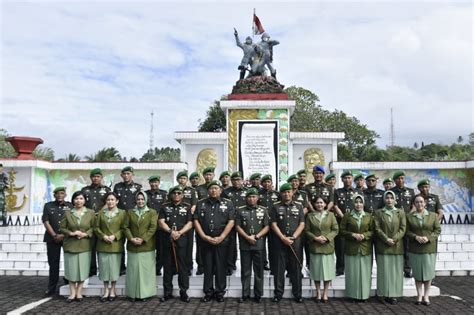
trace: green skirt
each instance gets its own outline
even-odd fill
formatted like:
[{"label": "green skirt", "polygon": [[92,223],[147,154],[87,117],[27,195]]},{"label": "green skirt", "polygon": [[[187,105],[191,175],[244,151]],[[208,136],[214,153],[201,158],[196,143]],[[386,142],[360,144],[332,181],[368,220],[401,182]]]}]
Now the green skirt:
[{"label": "green skirt", "polygon": [[142,299],[157,295],[156,286],[155,251],[151,251],[135,253],[129,251],[127,255],[126,289],[126,295],[131,298],[137,298]]},{"label": "green skirt", "polygon": [[315,281],[328,281],[333,280],[336,276],[335,263],[335,259],[334,254],[310,254],[310,278]]},{"label": "green skirt", "polygon": [[65,277],[68,281],[75,282],[81,282],[86,280],[89,276],[91,260],[91,251],[85,251],[87,252],[75,253],[64,252],[64,267]]},{"label": "green skirt", "polygon": [[403,255],[388,255],[376,254],[377,270],[377,295],[380,297],[385,297],[394,298],[403,296]]},{"label": "green skirt", "polygon": [[117,281],[120,275],[121,253],[114,253],[98,252],[99,274],[99,279],[104,282],[113,281]]},{"label": "green skirt", "polygon": [[408,253],[409,259],[409,263],[411,267],[413,272],[413,276],[416,281],[429,281],[435,278],[435,273],[436,253],[419,254],[415,253]]},{"label": "green skirt", "polygon": [[372,261],[372,255],[366,255],[364,256],[359,253],[358,255],[354,256],[349,255],[345,255],[345,291],[346,297],[354,299],[365,300],[369,298],[371,289]]}]

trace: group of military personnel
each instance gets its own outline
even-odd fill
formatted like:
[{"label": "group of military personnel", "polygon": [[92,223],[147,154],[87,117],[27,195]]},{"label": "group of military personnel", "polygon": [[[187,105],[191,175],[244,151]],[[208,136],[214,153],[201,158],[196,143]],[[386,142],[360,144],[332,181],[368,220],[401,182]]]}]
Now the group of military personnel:
[{"label": "group of military personnel", "polygon": [[[384,206],[383,191],[377,188],[377,177],[374,173],[366,176],[345,171],[340,175],[344,187],[335,189],[335,173],[326,176],[324,166],[316,165],[313,169],[314,182],[306,184],[306,171],[302,170],[293,175],[276,192],[271,175],[252,174],[246,183],[241,172],[222,172],[216,181],[213,167],[205,168],[202,173],[205,183],[199,184],[201,173],[182,171],[177,174],[178,185],[171,188],[168,192],[160,188],[160,177],[155,175],[148,178],[150,189],[145,191],[148,197],[148,207],[158,212],[159,228],[156,234],[156,271],[158,276],[164,268],[163,284],[165,291],[162,302],[172,298],[172,276],[177,273],[180,292],[186,292],[193,267],[193,247],[196,243],[197,275],[204,274],[203,292],[203,303],[213,299],[222,303],[226,290],[226,277],[236,271],[237,249],[237,234],[239,241],[242,288],[241,303],[249,299],[252,268],[254,275],[254,300],[258,303],[263,295],[263,270],[269,270],[274,276],[274,301],[279,302],[283,296],[285,273],[290,277],[294,299],[298,302],[302,301],[302,285],[303,251],[306,246],[303,232],[306,213],[313,211],[312,201],[321,196],[327,202],[327,209],[334,212],[339,222],[345,214],[354,209],[352,194],[359,193],[365,197],[364,210],[370,213]],[[46,228],[44,241],[47,242],[48,260],[50,267],[50,276],[47,295],[54,294],[59,278],[59,259],[63,237],[59,232],[59,221],[66,210],[72,208],[72,204],[65,200],[65,188],[56,188],[55,200],[44,205],[43,221]],[[112,189],[119,197],[118,208],[124,210],[133,209],[136,205],[135,195],[144,188],[133,181],[134,171],[129,165],[121,170],[122,182],[116,184]],[[101,169],[93,169],[90,173],[91,184],[81,189],[86,197],[86,207],[97,212],[105,206],[104,195],[112,190],[103,184],[103,174]],[[414,190],[405,186],[405,172],[399,171],[383,181],[384,189],[393,191],[397,198],[397,207],[409,212],[413,210]],[[443,215],[438,196],[431,194],[429,181],[423,180],[418,183],[419,195],[424,197],[429,211],[436,212],[440,219]],[[344,272],[343,238],[336,237],[336,271],[339,276]],[[93,255],[90,271],[91,276],[97,273],[96,260]],[[125,273],[126,269],[123,255],[121,272]],[[406,264],[405,276],[410,277],[410,270]],[[306,266],[310,256],[306,250]]]}]

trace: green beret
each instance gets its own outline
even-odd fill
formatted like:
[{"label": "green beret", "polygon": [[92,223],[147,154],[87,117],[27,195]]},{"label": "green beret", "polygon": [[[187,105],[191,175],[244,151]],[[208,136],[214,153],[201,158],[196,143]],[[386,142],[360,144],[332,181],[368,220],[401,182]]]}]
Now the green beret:
[{"label": "green beret", "polygon": [[209,189],[210,187],[215,186],[221,187],[221,185],[220,181],[216,180],[215,180],[211,181],[211,182],[207,184],[207,188]]},{"label": "green beret", "polygon": [[363,179],[364,179],[364,175],[362,173],[358,173],[358,174],[354,176],[354,180]]},{"label": "green beret", "polygon": [[66,187],[58,187],[54,189],[53,193],[56,194],[58,192],[62,191],[66,192]]},{"label": "green beret", "polygon": [[132,172],[133,174],[134,170],[133,167],[129,166],[124,167],[121,171],[122,173],[125,172]]},{"label": "green beret", "polygon": [[427,179],[423,179],[418,182],[417,187],[419,187],[425,185],[430,185],[430,181]]},{"label": "green beret", "polygon": [[149,182],[156,181],[160,181],[161,179],[161,177],[157,175],[153,175],[149,177],[148,180]]},{"label": "green beret", "polygon": [[374,174],[369,174],[364,178],[367,180],[371,178],[377,179],[376,175]]},{"label": "green beret", "polygon": [[289,176],[287,180],[287,183],[289,183],[293,180],[295,179],[298,180],[298,179],[297,175],[293,174],[294,175]]},{"label": "green beret", "polygon": [[233,179],[238,178],[242,178],[242,173],[239,171],[235,171],[237,172],[232,173],[231,178]]},{"label": "green beret", "polygon": [[346,170],[342,172],[341,177],[342,178],[348,176],[352,176],[352,172],[350,170]]},{"label": "green beret", "polygon": [[333,173],[328,175],[325,177],[325,180],[326,182],[333,178],[335,178],[336,175]]},{"label": "green beret", "polygon": [[264,175],[261,179],[262,182],[268,180],[272,181],[272,176],[268,174],[266,175]]},{"label": "green beret", "polygon": [[283,183],[285,184],[281,185],[279,191],[281,192],[289,190],[292,190],[292,188],[291,184],[287,183]]},{"label": "green beret", "polygon": [[90,171],[90,175],[91,177],[95,175],[103,175],[102,172],[103,171],[99,168],[95,168]]},{"label": "green beret", "polygon": [[177,174],[176,179],[178,179],[183,176],[188,177],[188,173],[187,170],[182,170],[184,171],[181,171]]},{"label": "green beret", "polygon": [[396,180],[398,177],[402,176],[405,176],[405,172],[401,170],[398,171],[397,171],[393,174],[392,178],[394,179],[392,180]]},{"label": "green beret", "polygon": [[304,169],[299,170],[296,174],[299,176],[304,175],[306,176],[306,170]]},{"label": "green beret", "polygon": [[198,172],[194,172],[190,174],[189,179],[192,179],[197,177],[198,179],[199,177],[199,173]]},{"label": "green beret", "polygon": [[207,173],[214,173],[215,169],[214,167],[207,167],[203,170],[202,174],[203,172],[203,175]]},{"label": "green beret", "polygon": [[180,186],[182,185],[176,185],[178,186],[171,187],[169,190],[169,194],[171,194],[176,191],[180,191],[181,192],[183,191],[183,187]]},{"label": "green beret", "polygon": [[225,176],[229,176],[230,178],[231,175],[229,171],[224,171],[220,174],[219,179],[220,179]]},{"label": "green beret", "polygon": [[259,196],[259,193],[256,188],[251,188],[247,190],[246,193],[246,197],[250,196],[255,195]]},{"label": "green beret", "polygon": [[385,180],[384,178],[383,184],[389,183],[393,183],[393,179],[391,178],[386,178]]},{"label": "green beret", "polygon": [[254,180],[258,178],[261,178],[261,174],[259,173],[255,173],[250,176],[250,180]]}]

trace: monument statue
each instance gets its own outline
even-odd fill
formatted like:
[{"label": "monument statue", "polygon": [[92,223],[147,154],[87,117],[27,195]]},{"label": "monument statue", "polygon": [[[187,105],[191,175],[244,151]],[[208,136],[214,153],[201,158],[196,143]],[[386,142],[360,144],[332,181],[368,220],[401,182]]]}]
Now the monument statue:
[{"label": "monument statue", "polygon": [[238,70],[240,70],[240,80],[244,79],[245,75],[245,72],[248,70],[247,67],[252,64],[253,59],[256,54],[256,46],[253,42],[251,37],[249,36],[246,38],[244,44],[242,44],[239,38],[237,30],[234,27],[234,34],[236,42],[236,45],[242,49],[244,54],[241,61],[240,65],[238,66]]},{"label": "monument statue", "polygon": [[198,153],[196,160],[196,170],[200,175],[200,181],[204,182],[202,175],[203,170],[208,167],[214,167],[214,169],[217,165],[217,154],[215,150],[211,148],[205,148]]},{"label": "monument statue", "polygon": [[312,174],[313,168],[316,165],[320,165],[324,166],[325,164],[325,160],[323,151],[319,148],[309,148],[304,151],[304,164],[307,176]]}]

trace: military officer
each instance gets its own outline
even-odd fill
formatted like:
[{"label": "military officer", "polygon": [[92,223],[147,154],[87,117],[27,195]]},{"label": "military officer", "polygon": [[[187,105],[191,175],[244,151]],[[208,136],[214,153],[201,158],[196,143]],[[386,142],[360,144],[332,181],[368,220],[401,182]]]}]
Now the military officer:
[{"label": "military officer", "polygon": [[[395,172],[392,177],[396,185],[390,189],[395,194],[396,198],[396,203],[395,207],[399,209],[403,209],[405,211],[405,215],[411,211],[412,207],[412,201],[414,200],[415,194],[414,190],[405,186],[405,182],[406,176],[405,172],[400,170]],[[408,261],[408,238],[404,236],[404,249],[405,247],[404,256],[404,276],[407,278],[411,278],[412,274],[410,265]]]},{"label": "military officer", "polygon": [[[341,174],[341,178],[343,182],[343,187],[335,190],[335,201],[334,210],[337,220],[339,224],[346,213],[350,213],[354,208],[353,195],[358,192],[352,187],[353,181],[352,171],[346,170]],[[336,264],[336,275],[338,276],[344,274],[344,238],[339,235],[335,237]]]},{"label": "military officer", "polygon": [[305,188],[308,193],[308,196],[311,202],[316,199],[314,198],[321,196],[323,199],[328,200],[327,209],[332,209],[334,202],[334,195],[333,188],[322,181],[324,177],[325,172],[324,167],[319,165],[313,166],[313,171],[314,183],[308,184]]},{"label": "military officer", "polygon": [[389,177],[389,178],[384,179],[383,184],[385,191],[389,190],[394,186],[394,182],[393,182],[392,178]]},{"label": "military officer", "polygon": [[[145,191],[147,195],[147,206],[151,209],[155,210],[159,216],[161,207],[167,200],[167,194],[166,190],[160,189],[161,177],[157,175],[153,175],[148,178],[150,189]],[[158,276],[162,275],[161,270],[163,266],[163,254],[162,256],[163,249],[163,245],[164,231],[158,228],[155,234],[156,246],[156,273]]]},{"label": "military officer", "polygon": [[297,176],[298,175],[290,175],[287,180],[287,182],[291,185],[293,193],[292,196],[293,200],[298,202],[302,204],[303,206],[304,211],[305,215],[309,212],[308,211],[312,210],[312,207],[309,202],[307,192],[298,189],[299,185],[299,180]]},{"label": "military officer", "polygon": [[420,193],[415,196],[422,196],[425,200],[426,205],[426,209],[430,212],[436,213],[438,221],[442,220],[444,214],[442,206],[439,199],[439,196],[434,194],[430,193],[430,181],[427,179],[423,179],[419,181],[417,186]]},{"label": "military officer", "polygon": [[224,189],[224,190],[230,187],[231,187],[231,175],[229,171],[224,171],[220,174],[219,179],[222,184],[222,189]]},{"label": "military officer", "polygon": [[384,191],[376,188],[378,179],[375,174],[370,174],[365,177],[365,180],[367,187],[363,192],[364,200],[364,212],[372,213],[376,210],[384,208],[384,202],[383,197]]},{"label": "military officer", "polygon": [[331,173],[326,176],[324,180],[325,183],[333,188],[333,190],[335,190],[336,180],[336,175],[335,173]]},{"label": "military officer", "polygon": [[306,170],[304,169],[300,169],[296,174],[298,178],[299,182],[298,190],[305,190],[305,188],[307,180]]},{"label": "military officer", "polygon": [[189,286],[189,270],[187,258],[187,254],[188,242],[192,242],[192,234],[189,238],[189,232],[192,227],[192,221],[191,204],[183,202],[183,189],[181,185],[177,185],[169,190],[169,194],[171,197],[171,202],[166,202],[160,207],[159,218],[159,223],[162,230],[166,235],[163,239],[163,257],[164,275],[163,279],[164,295],[161,299],[162,303],[172,298],[172,292],[173,288],[172,281],[174,272],[178,272],[178,281],[180,292],[180,299],[184,302],[190,303],[190,299],[187,293]]},{"label": "military officer", "polygon": [[257,189],[257,191],[261,189],[261,174],[259,173],[255,173],[250,176],[250,183],[253,188]]},{"label": "military officer", "polygon": [[[217,302],[223,302],[226,288],[226,283],[227,255],[229,240],[228,236],[234,226],[235,214],[234,206],[230,200],[221,197],[221,192],[220,181],[211,181],[208,185],[208,197],[203,199],[199,200],[193,217],[195,228],[200,237],[202,256],[204,264],[204,278],[203,289],[205,296],[200,300],[203,302],[209,302],[214,296]],[[215,288],[213,286],[215,279]]]},{"label": "military officer", "polygon": [[[194,172],[189,175],[189,179],[192,189],[193,187],[196,191],[199,184],[199,174],[198,172]],[[199,193],[198,195],[198,200],[199,198]]]},{"label": "military officer", "polygon": [[243,302],[250,298],[250,289],[252,268],[254,272],[254,298],[255,302],[260,303],[263,295],[264,252],[265,244],[265,237],[269,230],[269,221],[268,212],[265,207],[258,205],[258,200],[259,194],[256,188],[252,187],[246,191],[246,205],[238,208],[236,212],[235,226],[239,237],[241,268],[242,296],[239,302]]},{"label": "military officer", "polygon": [[281,201],[275,203],[270,212],[271,227],[276,236],[274,249],[277,256],[277,266],[274,278],[274,296],[273,301],[278,302],[282,299],[285,281],[285,270],[288,268],[289,275],[292,286],[292,291],[295,302],[302,303],[302,277],[301,270],[302,248],[301,233],[303,232],[305,223],[303,207],[300,203],[293,201],[293,191],[290,184],[286,183],[280,186]]},{"label": "military officer", "polygon": [[196,189],[198,192],[199,199],[207,198],[208,196],[208,192],[207,185],[214,179],[215,175],[214,170],[215,172],[215,167],[206,167],[203,171],[203,175],[205,183],[198,186]]},{"label": "military officer", "polygon": [[[245,197],[247,188],[243,184],[243,178],[241,172],[237,171],[237,172],[232,173],[231,177],[232,187],[228,188],[222,193],[224,198],[231,200],[235,208],[237,208],[246,205]],[[236,270],[237,249],[236,242],[236,232],[234,228],[229,235],[229,241],[227,271],[228,276],[232,275],[233,271]]]},{"label": "military officer", "polygon": [[48,296],[55,294],[57,284],[59,280],[60,259],[62,244],[63,246],[64,235],[60,231],[60,221],[66,210],[69,210],[73,208],[72,203],[65,201],[66,193],[66,187],[58,187],[53,191],[54,195],[54,201],[46,203],[43,209],[42,221],[46,230],[45,232],[43,241],[46,242],[47,253],[49,269],[49,274],[48,287],[44,294]]},{"label": "military officer", "polygon": [[364,175],[363,173],[359,173],[355,175],[353,179],[355,183],[355,189],[357,193],[363,195],[363,192],[365,188],[365,184]]},{"label": "military officer", "polygon": [[[199,241],[199,237],[198,233],[195,233],[196,247],[195,260],[197,265],[198,265],[196,273],[196,275],[201,275],[204,273],[204,269],[201,251],[201,245],[200,247],[201,242]],[[191,183],[191,188],[193,188],[196,192],[198,201],[200,198],[199,182],[200,176],[199,178],[199,174],[200,173],[194,172],[190,174],[189,179]]]}]

